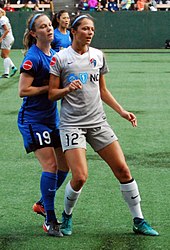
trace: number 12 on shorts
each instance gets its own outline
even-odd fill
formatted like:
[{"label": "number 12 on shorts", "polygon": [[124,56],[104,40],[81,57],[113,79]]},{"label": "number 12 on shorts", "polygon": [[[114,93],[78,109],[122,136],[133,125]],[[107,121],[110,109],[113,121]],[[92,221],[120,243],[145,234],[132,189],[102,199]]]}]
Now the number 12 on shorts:
[{"label": "number 12 on shorts", "polygon": [[73,133],[71,134],[66,134],[67,146],[76,145],[78,145],[78,142],[75,141],[77,140],[79,136],[77,133]]}]

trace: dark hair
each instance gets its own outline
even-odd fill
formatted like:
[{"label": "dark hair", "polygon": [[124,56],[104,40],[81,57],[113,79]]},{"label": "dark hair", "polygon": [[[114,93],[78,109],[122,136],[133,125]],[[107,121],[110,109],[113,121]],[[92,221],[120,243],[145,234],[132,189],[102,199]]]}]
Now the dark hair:
[{"label": "dark hair", "polygon": [[89,14],[80,14],[82,15],[78,15],[74,17],[75,18],[71,20],[71,28],[74,28],[72,29],[77,30],[78,26],[80,25],[82,20],[85,18],[89,19],[93,21],[94,21],[93,17]]},{"label": "dark hair", "polygon": [[[86,18],[94,22],[94,18],[90,15],[88,14],[83,14],[79,15],[76,15],[71,21],[71,28],[75,30],[77,30],[83,19]],[[70,33],[70,36],[73,41],[73,36],[71,31]]]},{"label": "dark hair", "polygon": [[63,13],[68,13],[68,14],[70,13],[66,10],[60,10],[59,12],[54,14],[52,21],[52,25],[55,30],[59,25],[58,21],[56,20],[61,18],[59,17],[61,17]]}]

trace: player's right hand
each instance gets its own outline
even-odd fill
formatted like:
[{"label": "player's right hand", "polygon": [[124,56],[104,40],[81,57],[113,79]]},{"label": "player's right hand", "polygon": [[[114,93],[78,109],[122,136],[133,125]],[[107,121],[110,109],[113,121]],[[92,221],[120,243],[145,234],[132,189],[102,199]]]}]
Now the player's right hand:
[{"label": "player's right hand", "polygon": [[82,89],[82,84],[80,80],[78,79],[79,80],[75,80],[71,82],[68,86],[69,88],[69,92],[76,91],[74,90]]}]

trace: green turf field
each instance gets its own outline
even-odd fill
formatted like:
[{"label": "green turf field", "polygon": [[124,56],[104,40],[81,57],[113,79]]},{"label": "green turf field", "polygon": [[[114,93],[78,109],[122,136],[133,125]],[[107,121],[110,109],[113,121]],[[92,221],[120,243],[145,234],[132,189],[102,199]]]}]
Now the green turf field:
[{"label": "green turf field", "polygon": [[[141,250],[170,249],[170,228],[169,224],[170,216],[170,143],[170,55],[168,50],[127,50],[106,50],[106,56],[110,70],[106,76],[108,87],[117,100],[128,110],[132,111],[138,116],[138,127],[134,128],[109,108],[105,107],[109,123],[113,126],[124,152],[132,173],[138,183],[142,199],[142,206],[145,217],[154,228],[159,231],[160,237],[137,236],[132,231],[132,222],[130,213],[121,196],[118,183],[107,166],[89,146],[87,156],[89,167],[89,177],[78,202],[73,215],[74,229],[72,237],[57,238],[47,237],[42,228],[43,218],[32,213],[32,205],[39,197],[39,182],[41,169],[33,154],[26,155],[23,146],[22,139],[17,127],[17,114],[22,100],[18,97],[18,84],[19,72],[11,79],[0,79],[0,167],[1,171],[0,176],[0,250],[47,250]],[[63,207],[64,187],[71,176],[69,175],[67,180],[58,192],[56,199],[56,211],[60,220]],[[11,56],[18,68],[23,57],[21,50],[13,50]],[[3,62],[0,58],[0,74],[3,73]]]}]

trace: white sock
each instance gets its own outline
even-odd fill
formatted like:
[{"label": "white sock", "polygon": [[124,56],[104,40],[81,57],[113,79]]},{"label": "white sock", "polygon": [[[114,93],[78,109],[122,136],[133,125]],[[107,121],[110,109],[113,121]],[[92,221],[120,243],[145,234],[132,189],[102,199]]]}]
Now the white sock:
[{"label": "white sock", "polygon": [[4,59],[4,70],[5,70],[4,74],[9,74],[10,68],[10,67],[14,67],[14,65],[12,61],[9,57],[8,57]]},{"label": "white sock", "polygon": [[4,74],[9,74],[10,66],[10,58],[5,58],[4,61]]},{"label": "white sock", "polygon": [[10,59],[12,58],[9,58],[10,64],[11,69],[12,67],[16,67],[15,66],[12,60]]},{"label": "white sock", "polygon": [[78,191],[74,191],[71,186],[69,181],[68,184],[66,186],[65,192],[65,196],[64,201],[65,209],[64,209],[66,214],[68,215],[72,214],[72,211],[81,193],[82,189],[81,189]]},{"label": "white sock", "polygon": [[143,218],[143,215],[141,209],[140,202],[141,200],[137,184],[135,180],[132,181],[132,182],[125,184],[120,184],[120,188],[124,199],[127,203],[129,207],[131,214],[133,218],[137,217],[139,218]]}]

